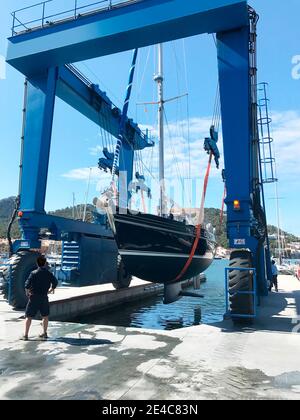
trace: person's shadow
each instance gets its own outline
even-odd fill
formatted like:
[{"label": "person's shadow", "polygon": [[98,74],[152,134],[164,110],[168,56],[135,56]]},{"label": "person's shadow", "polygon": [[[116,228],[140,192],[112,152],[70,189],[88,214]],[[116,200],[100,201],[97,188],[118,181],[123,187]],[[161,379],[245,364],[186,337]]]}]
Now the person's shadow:
[{"label": "person's shadow", "polygon": [[73,346],[80,346],[84,347],[91,346],[108,345],[115,344],[109,340],[101,339],[96,339],[80,338],[60,337],[56,338],[48,340],[48,341],[64,343]]}]

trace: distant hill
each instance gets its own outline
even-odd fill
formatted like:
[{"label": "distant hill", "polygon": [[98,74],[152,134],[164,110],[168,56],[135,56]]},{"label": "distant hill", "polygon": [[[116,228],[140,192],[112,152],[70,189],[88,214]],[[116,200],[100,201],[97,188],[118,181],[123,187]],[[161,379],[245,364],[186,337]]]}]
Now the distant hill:
[{"label": "distant hill", "polygon": [[226,212],[224,215],[222,225],[221,224],[221,211],[218,209],[212,208],[209,208],[205,209],[205,222],[207,223],[211,223],[214,228],[216,229],[216,233],[215,233],[218,246],[225,248],[229,247],[228,246],[228,242],[226,230],[226,225],[227,221]]},{"label": "distant hill", "polygon": [[[0,200],[0,238],[6,238],[7,227],[9,223],[12,214],[15,206],[15,197],[11,197]],[[15,223],[12,230],[12,236],[14,237],[18,237],[19,235],[19,230],[17,224],[18,223]]]},{"label": "distant hill", "polygon": [[[299,242],[300,240],[300,238],[294,235],[284,231],[281,231],[283,236],[285,237],[285,241],[288,243],[293,242]],[[278,235],[278,228],[272,225],[269,225],[268,228],[269,235]]]},{"label": "distant hill", "polygon": [[[216,237],[218,245],[226,248],[228,245],[226,234],[226,213],[221,227],[220,222],[220,209],[208,208],[205,211],[205,223],[211,223],[216,229]],[[6,232],[9,221],[14,208],[15,199],[13,196],[5,199],[0,200],[0,238],[6,238]],[[50,214],[60,217],[71,218],[82,219],[83,205],[79,205],[74,208],[69,207],[51,212]],[[286,232],[282,232],[286,239],[286,242],[293,242],[300,241],[300,239],[294,235]],[[12,232],[12,236],[16,238],[20,235],[17,223],[15,223]],[[89,204],[87,211],[87,220],[91,220],[91,211],[93,210],[93,206]],[[277,234],[277,227],[270,225],[268,228],[270,234]]]},{"label": "distant hill", "polygon": [[14,209],[15,197],[10,197],[8,198],[7,198],[0,200],[0,219],[8,219],[12,213],[13,209]]}]

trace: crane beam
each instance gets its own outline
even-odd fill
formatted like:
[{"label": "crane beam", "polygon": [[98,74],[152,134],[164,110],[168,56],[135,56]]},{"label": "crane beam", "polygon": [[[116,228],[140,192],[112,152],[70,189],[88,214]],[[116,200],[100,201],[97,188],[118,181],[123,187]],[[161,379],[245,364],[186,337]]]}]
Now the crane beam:
[{"label": "crane beam", "polygon": [[60,15],[57,23],[53,17],[48,24],[43,24],[11,37],[8,40],[7,62],[27,76],[45,71],[49,67],[73,63],[146,46],[205,33],[213,33],[231,30],[244,26],[248,24],[247,4],[246,0],[191,0],[187,1],[177,0],[143,0],[136,2],[127,1],[126,6],[98,11],[93,13],[81,14],[75,18],[62,20]]}]

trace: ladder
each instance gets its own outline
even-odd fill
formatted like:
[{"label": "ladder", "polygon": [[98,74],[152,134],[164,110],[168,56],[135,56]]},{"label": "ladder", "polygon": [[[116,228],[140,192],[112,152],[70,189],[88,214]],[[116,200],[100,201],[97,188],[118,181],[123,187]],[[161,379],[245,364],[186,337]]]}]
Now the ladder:
[{"label": "ladder", "polygon": [[71,272],[74,270],[79,270],[80,268],[80,258],[79,243],[74,241],[70,242],[64,241],[62,245],[62,251],[61,270],[65,275],[66,276],[66,280],[63,284],[68,284],[71,279]]},{"label": "ladder", "polygon": [[270,101],[267,95],[268,84],[264,82],[258,85],[258,121],[260,142],[262,175],[262,183],[267,184],[278,182],[276,174],[276,161],[273,152],[273,144],[274,140],[272,136],[271,131],[272,118],[270,117],[269,106]]}]

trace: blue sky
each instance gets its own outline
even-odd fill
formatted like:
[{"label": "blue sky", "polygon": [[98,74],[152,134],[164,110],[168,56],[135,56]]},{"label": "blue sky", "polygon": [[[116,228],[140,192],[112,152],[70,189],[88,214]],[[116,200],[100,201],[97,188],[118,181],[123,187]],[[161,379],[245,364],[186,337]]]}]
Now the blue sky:
[{"label": "blue sky", "polygon": [[[258,45],[259,49],[259,81],[268,81],[273,121],[273,130],[279,177],[280,215],[283,228],[300,236],[299,208],[300,204],[299,170],[300,144],[300,78],[292,78],[293,57],[300,55],[300,30],[298,22],[300,11],[299,0],[284,2],[280,0],[254,0],[250,3],[260,14]],[[211,36],[207,35],[167,44],[165,48],[166,97],[172,97],[189,91],[190,138],[192,147],[192,177],[203,176],[206,157],[202,149],[203,138],[207,133],[211,122],[217,81],[217,67],[215,47]],[[75,193],[77,202],[84,202],[89,168],[93,167],[89,201],[97,194],[98,181],[102,178],[102,186],[106,182],[96,169],[101,141],[98,128],[59,100],[56,105],[46,205],[47,210],[59,208],[72,204],[72,194]],[[16,194],[18,189],[18,174],[23,92],[23,76],[13,69],[7,66],[5,74],[0,64],[0,132],[1,136],[0,169],[0,198]],[[79,69],[102,88],[120,107],[125,91],[131,57],[131,52],[78,64]],[[168,130],[172,135],[172,144],[167,138],[167,177],[174,180],[178,174],[187,175],[187,152],[185,140],[187,136],[187,97],[167,106]],[[130,115],[143,125],[155,128],[155,107],[136,106],[136,102],[152,101],[156,96],[155,86],[152,80],[154,71],[154,47],[141,50]],[[33,4],[35,0],[13,0],[0,2],[0,55],[5,56],[6,39],[10,34],[11,21],[10,12],[21,7]],[[223,187],[220,173],[214,170],[211,178],[207,200],[207,206],[220,207]],[[276,216],[273,185],[266,189],[266,199],[270,223],[276,224]],[[56,1],[61,9],[69,5],[69,1]],[[144,157],[145,163],[150,166],[150,152],[145,152]],[[177,163],[174,159],[173,146],[176,151]],[[156,165],[154,151],[153,160],[154,170]],[[185,70],[184,59],[185,55],[187,65]],[[294,76],[298,74],[295,68]]]}]

